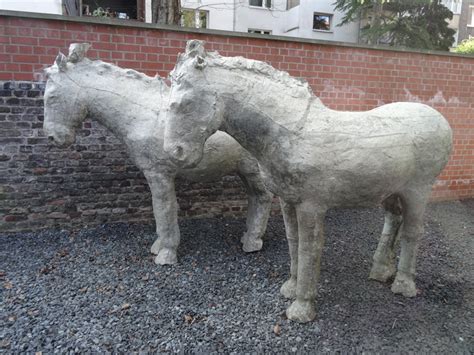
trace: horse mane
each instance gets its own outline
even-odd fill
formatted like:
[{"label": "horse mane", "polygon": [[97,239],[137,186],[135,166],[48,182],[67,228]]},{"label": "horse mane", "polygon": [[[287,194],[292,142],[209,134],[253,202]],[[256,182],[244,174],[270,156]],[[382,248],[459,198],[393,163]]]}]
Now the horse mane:
[{"label": "horse mane", "polygon": [[313,95],[313,91],[305,79],[292,77],[286,71],[278,70],[266,62],[245,58],[241,56],[233,57],[224,57],[216,53],[215,57],[208,63],[212,66],[222,67],[233,70],[236,69],[249,71],[258,74],[263,75],[286,86],[294,88],[299,88],[305,90],[308,94]]},{"label": "horse mane", "polygon": [[160,87],[167,86],[165,79],[157,75],[154,77],[149,76],[145,74],[132,69],[125,69],[110,63],[107,63],[100,60],[92,60],[85,58],[75,65],[82,65],[88,68],[94,69],[99,75],[103,75],[104,73],[108,73],[113,76],[119,79],[125,78],[126,79],[131,79],[135,81],[137,80],[142,82],[148,84],[158,85]]},{"label": "horse mane", "polygon": [[262,75],[287,87],[298,90],[301,95],[315,96],[309,84],[305,79],[292,77],[285,71],[279,70],[267,63],[262,61],[245,58],[241,56],[229,57],[222,56],[217,52],[205,52],[206,65],[213,67],[219,67],[231,70],[244,70],[258,75]]}]

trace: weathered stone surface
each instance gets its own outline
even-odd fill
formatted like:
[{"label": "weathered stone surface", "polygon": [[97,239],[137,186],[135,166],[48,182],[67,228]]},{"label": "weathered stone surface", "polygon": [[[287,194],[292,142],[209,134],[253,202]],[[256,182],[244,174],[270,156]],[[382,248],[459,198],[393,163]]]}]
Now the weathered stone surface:
[{"label": "weathered stone surface", "polygon": [[[218,128],[230,134],[258,160],[267,187],[281,199],[291,259],[290,278],[280,289],[285,297],[296,299],[286,312],[290,319],[305,323],[317,316],[314,307],[321,255],[324,243],[324,219],[327,209],[334,207],[365,206],[382,203],[386,210],[385,226],[376,252],[370,277],[384,282],[395,276],[391,291],[411,298],[417,294],[414,278],[418,241],[423,231],[423,215],[432,184],[447,162],[452,147],[452,134],[450,126],[440,113],[428,106],[416,103],[396,103],[382,106],[367,112],[342,112],[329,109],[314,95],[306,82],[297,80],[265,63],[240,57],[223,57],[216,53],[207,53],[202,41],[188,41],[185,55],[181,55],[172,74],[172,85],[165,134],[165,149],[182,167],[191,167],[202,159],[204,143]],[[395,266],[395,249],[398,235],[401,240],[401,252],[397,270]]]},{"label": "weathered stone surface", "polygon": [[[60,54],[53,66],[47,69],[48,79],[45,92],[45,110],[44,129],[48,138],[35,138],[45,144],[48,139],[60,146],[68,146],[74,143],[76,134],[84,119],[89,118],[96,119],[115,134],[125,145],[132,160],[145,176],[152,192],[153,202],[158,238],[152,247],[152,252],[158,255],[155,260],[158,264],[172,264],[177,261],[176,252],[179,242],[179,230],[177,222],[177,205],[174,184],[175,175],[191,181],[216,181],[224,175],[235,172],[239,174],[247,187],[249,197],[248,228],[242,239],[244,251],[258,251],[262,246],[262,240],[270,210],[272,196],[264,188],[259,173],[257,162],[231,137],[223,133],[215,134],[206,146],[203,162],[194,169],[178,169],[163,151],[164,112],[167,108],[169,89],[162,78],[152,78],[133,70],[127,70],[99,61],[91,61],[84,57],[89,44],[72,44],[68,58]],[[116,178],[115,174],[107,175],[107,168],[95,165],[89,170],[93,173],[102,174],[101,179],[87,187],[95,189],[112,187]],[[80,158],[92,161],[98,161],[113,155],[98,151],[83,151]],[[123,213],[124,209],[113,209],[109,204],[102,207],[95,206],[97,214],[114,214]],[[123,200],[134,201],[135,195],[121,196]],[[89,136],[91,131],[83,129],[80,133],[83,137]],[[41,163],[35,158],[35,164],[29,167],[38,169]],[[32,142],[28,139],[28,144],[36,144],[40,142]]]}]

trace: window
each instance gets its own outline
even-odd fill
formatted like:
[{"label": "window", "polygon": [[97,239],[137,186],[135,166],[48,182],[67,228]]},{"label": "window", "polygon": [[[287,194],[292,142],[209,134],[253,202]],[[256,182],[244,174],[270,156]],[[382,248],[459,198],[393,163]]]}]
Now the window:
[{"label": "window", "polygon": [[249,0],[249,5],[251,6],[258,7],[262,7],[271,8],[272,4],[272,0]]},{"label": "window", "polygon": [[313,30],[324,31],[331,31],[332,20],[333,14],[314,13],[313,20]]},{"label": "window", "polygon": [[271,30],[267,30],[253,29],[248,29],[248,33],[250,33],[265,34],[269,35],[271,34]]},{"label": "window", "polygon": [[200,28],[208,28],[208,11],[201,10],[187,9],[182,9],[181,26],[185,27]]},{"label": "window", "polygon": [[473,27],[474,27],[474,6],[470,6],[469,8],[468,17],[469,15],[468,20],[468,26]]},{"label": "window", "polygon": [[300,5],[300,0],[287,0],[287,10],[289,10],[295,7]]}]

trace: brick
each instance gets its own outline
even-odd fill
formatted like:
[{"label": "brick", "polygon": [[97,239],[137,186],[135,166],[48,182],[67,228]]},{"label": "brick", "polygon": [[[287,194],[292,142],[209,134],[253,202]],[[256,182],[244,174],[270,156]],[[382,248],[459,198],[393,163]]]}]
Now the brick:
[{"label": "brick", "polygon": [[138,52],[140,51],[140,47],[139,45],[123,44],[117,44],[117,49],[118,51],[127,52]]},{"label": "brick", "polygon": [[13,44],[34,45],[38,45],[38,39],[33,37],[12,37],[11,39],[11,43]]},{"label": "brick", "polygon": [[4,217],[4,221],[7,222],[16,222],[26,220],[29,218],[25,215],[7,215]]},{"label": "brick", "polygon": [[40,38],[39,41],[39,46],[49,46],[62,48],[66,46],[66,41],[62,39],[52,38]]},{"label": "brick", "polygon": [[34,55],[13,55],[12,58],[13,62],[18,63],[38,63],[38,57]]}]

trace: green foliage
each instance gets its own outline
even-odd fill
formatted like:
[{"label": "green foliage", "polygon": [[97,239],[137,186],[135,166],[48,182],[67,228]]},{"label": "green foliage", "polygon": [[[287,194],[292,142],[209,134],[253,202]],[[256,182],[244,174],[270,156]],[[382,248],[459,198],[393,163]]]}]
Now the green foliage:
[{"label": "green foliage", "polygon": [[454,50],[454,52],[462,54],[467,54],[474,55],[474,37],[472,37],[470,38],[465,40],[460,43]]},{"label": "green foliage", "polygon": [[[181,11],[181,23],[183,27],[189,27],[194,28],[198,26],[196,26],[195,15],[195,10],[189,10],[185,9]],[[200,27],[203,28],[207,28],[207,15],[206,11],[201,10],[199,11]]]},{"label": "green foliage", "polygon": [[103,9],[102,7],[99,7],[93,11],[92,16],[99,17],[109,17],[109,15],[108,11]]},{"label": "green foliage", "polygon": [[338,0],[334,3],[335,9],[345,13],[339,26],[361,19],[368,19],[367,24],[361,30],[361,38],[371,44],[387,44],[391,46],[402,46],[425,49],[438,50],[448,50],[454,41],[455,30],[448,27],[447,20],[452,19],[453,13],[438,0]]},{"label": "green foliage", "polygon": [[194,11],[184,10],[183,9],[181,20],[184,27],[195,27],[195,16]]}]

